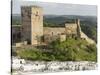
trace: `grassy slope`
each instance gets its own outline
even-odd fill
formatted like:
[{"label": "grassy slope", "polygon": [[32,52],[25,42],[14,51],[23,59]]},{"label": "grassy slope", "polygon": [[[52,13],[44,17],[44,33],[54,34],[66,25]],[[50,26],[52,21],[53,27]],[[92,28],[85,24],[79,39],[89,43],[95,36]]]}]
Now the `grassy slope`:
[{"label": "grassy slope", "polygon": [[67,39],[67,40],[63,42],[59,42],[58,40],[51,43],[48,47],[53,50],[50,52],[40,50],[36,48],[35,48],[31,50],[24,50],[26,49],[22,50],[19,50],[17,53],[17,55],[21,57],[22,58],[30,60],[41,60],[50,61],[54,61],[52,60],[57,61],[57,60],[60,61],[97,61],[97,50],[95,45],[90,45],[84,40],[77,39],[77,40],[70,38]]}]

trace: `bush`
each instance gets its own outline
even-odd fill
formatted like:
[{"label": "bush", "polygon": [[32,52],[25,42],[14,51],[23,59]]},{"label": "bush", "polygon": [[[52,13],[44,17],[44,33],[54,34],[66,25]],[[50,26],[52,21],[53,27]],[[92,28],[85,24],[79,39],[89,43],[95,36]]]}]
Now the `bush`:
[{"label": "bush", "polygon": [[73,61],[86,61],[84,60],[89,61],[97,61],[97,52],[96,45],[87,44],[89,43],[85,40],[79,39],[77,39],[77,40],[73,38],[67,38],[66,41],[60,42],[58,41],[60,40],[56,40],[55,42],[52,43],[54,44],[50,44],[53,50],[53,51],[55,54],[57,58],[57,59],[62,60],[67,60],[70,61],[68,60]]},{"label": "bush", "polygon": [[21,57],[22,58],[29,60],[38,60],[42,61],[40,60],[49,61],[97,61],[97,52],[96,45],[91,45],[87,43],[87,41],[79,39],[76,40],[72,38],[67,38],[67,40],[62,42],[58,41],[60,40],[53,41],[53,42],[49,44],[50,49],[53,49],[49,52],[50,51],[45,51],[38,49],[35,48],[31,50],[19,50],[17,53],[17,55]]}]

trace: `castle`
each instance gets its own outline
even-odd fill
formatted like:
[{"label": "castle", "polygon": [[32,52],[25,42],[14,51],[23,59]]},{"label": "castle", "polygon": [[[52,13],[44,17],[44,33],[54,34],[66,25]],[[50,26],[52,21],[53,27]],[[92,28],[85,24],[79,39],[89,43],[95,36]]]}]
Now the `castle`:
[{"label": "castle", "polygon": [[[12,35],[14,34],[16,37],[18,33],[19,34],[20,34],[21,39],[22,43],[23,41],[27,41],[28,44],[35,45],[41,44],[41,42],[47,43],[59,38],[62,41],[66,40],[66,37],[72,36],[70,37],[75,37],[87,40],[88,42],[92,44],[92,43],[96,43],[95,42],[82,32],[80,25],[80,20],[78,19],[76,19],[74,23],[65,23],[65,27],[43,27],[43,9],[41,7],[37,6],[22,6],[21,9],[21,16],[22,20],[20,21],[22,21],[22,25],[18,27],[19,26],[13,25],[12,28]],[[14,36],[13,38],[15,38]]]}]

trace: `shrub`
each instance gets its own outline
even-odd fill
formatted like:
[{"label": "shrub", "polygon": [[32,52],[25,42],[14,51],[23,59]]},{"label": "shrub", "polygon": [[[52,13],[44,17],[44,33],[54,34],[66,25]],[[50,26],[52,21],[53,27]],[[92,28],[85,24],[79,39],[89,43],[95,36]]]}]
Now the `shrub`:
[{"label": "shrub", "polygon": [[88,44],[85,40],[78,39],[76,40],[72,38],[67,38],[66,41],[60,42],[59,40],[53,41],[53,42],[49,44],[49,47],[53,49],[49,52],[50,51],[45,51],[38,49],[35,48],[31,50],[19,50],[17,53],[17,55],[21,57],[22,58],[29,60],[38,60],[42,61],[40,60],[49,61],[57,61],[55,60],[60,61],[97,61],[97,50],[96,45],[92,45]]}]

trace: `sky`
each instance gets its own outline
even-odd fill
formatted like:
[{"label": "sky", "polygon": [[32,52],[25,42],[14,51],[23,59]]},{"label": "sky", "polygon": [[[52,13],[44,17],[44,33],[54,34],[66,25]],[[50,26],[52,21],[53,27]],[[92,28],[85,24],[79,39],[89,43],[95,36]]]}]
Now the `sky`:
[{"label": "sky", "polygon": [[43,8],[43,11],[44,15],[74,15],[89,16],[97,16],[97,6],[95,5],[85,5],[73,4],[69,4],[57,3],[39,2],[31,1],[27,1],[13,0],[12,5],[12,14],[21,14],[21,8],[20,10],[21,6],[25,5],[23,6],[27,6],[34,5],[39,6]]}]

